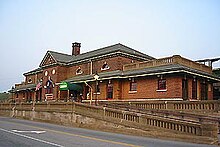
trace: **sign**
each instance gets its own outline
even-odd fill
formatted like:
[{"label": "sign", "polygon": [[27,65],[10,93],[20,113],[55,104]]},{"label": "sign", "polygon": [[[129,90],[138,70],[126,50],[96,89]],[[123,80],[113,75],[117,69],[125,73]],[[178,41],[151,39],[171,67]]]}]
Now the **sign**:
[{"label": "sign", "polygon": [[68,83],[67,82],[64,82],[60,83],[60,88],[61,92],[63,90],[68,90]]}]

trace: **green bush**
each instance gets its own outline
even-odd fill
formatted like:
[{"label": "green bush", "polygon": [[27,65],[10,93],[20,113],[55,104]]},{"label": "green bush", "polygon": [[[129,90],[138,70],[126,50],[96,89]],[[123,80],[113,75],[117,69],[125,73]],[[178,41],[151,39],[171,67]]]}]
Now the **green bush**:
[{"label": "green bush", "polygon": [[10,95],[9,93],[3,92],[5,93],[0,93],[0,101],[5,101],[9,99]]}]

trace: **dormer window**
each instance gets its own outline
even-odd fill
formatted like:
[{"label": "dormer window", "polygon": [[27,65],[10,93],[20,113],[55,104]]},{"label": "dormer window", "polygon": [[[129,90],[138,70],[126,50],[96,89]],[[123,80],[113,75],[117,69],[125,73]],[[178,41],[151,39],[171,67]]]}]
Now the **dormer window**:
[{"label": "dormer window", "polygon": [[101,70],[106,70],[110,69],[109,64],[108,66],[107,62],[105,62],[102,67]]},{"label": "dormer window", "polygon": [[82,69],[79,67],[76,71],[76,75],[79,75],[83,73]]},{"label": "dormer window", "polygon": [[28,83],[32,83],[32,79],[30,78],[29,77]]}]

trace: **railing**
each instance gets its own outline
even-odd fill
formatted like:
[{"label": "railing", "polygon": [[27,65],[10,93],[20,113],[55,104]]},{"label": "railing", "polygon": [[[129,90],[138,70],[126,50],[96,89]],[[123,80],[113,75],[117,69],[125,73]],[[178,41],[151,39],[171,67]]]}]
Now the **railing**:
[{"label": "railing", "polygon": [[123,70],[125,71],[130,70],[141,68],[147,68],[159,66],[174,64],[180,64],[194,69],[206,72],[211,74],[212,72],[212,71],[211,67],[205,66],[207,65],[200,64],[196,62],[190,60],[182,57],[178,55],[173,55],[175,56],[164,58],[158,59],[145,62],[137,63],[128,64],[123,66]]},{"label": "railing", "polygon": [[[139,112],[135,112],[129,111],[110,108],[106,107],[94,106],[78,103],[66,102],[68,103],[41,103],[31,104],[27,103],[13,104],[0,104],[0,111],[8,110],[13,111],[13,117],[15,115],[14,111],[18,111],[39,112],[37,113],[43,112],[47,112],[72,113],[78,114],[94,118],[118,124],[140,129],[147,130],[150,128],[158,128],[176,131],[176,132],[180,132],[195,135],[202,136],[217,137],[217,125],[213,123],[201,122],[191,121],[173,117],[162,116],[153,114],[146,114]],[[26,116],[31,117],[30,112]],[[24,113],[22,113],[23,118]]]},{"label": "railing", "polygon": [[114,104],[124,106],[129,106],[141,109],[153,109],[166,110],[164,109],[171,110],[188,110],[201,111],[199,110],[206,111],[216,112],[220,111],[220,101],[218,100],[206,100],[208,101],[203,100],[205,101],[129,101],[125,102],[117,101],[110,101],[101,103],[104,105],[107,104]]},{"label": "railing", "polygon": [[112,108],[120,110],[126,110],[130,112],[134,112],[143,114],[148,115],[150,115],[160,117],[164,117],[177,120],[183,120],[189,122],[199,123],[206,122],[217,124],[220,129],[220,117],[212,116],[208,116],[203,114],[193,113],[186,112],[173,110],[157,109],[147,109],[142,107],[142,108],[130,105],[114,104],[106,104],[105,106],[109,108]]}]

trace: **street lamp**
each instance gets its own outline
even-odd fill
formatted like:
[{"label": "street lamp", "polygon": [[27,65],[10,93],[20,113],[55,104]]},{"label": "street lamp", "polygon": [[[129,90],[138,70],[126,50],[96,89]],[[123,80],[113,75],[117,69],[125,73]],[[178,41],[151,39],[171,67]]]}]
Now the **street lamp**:
[{"label": "street lamp", "polygon": [[98,84],[99,74],[98,76],[97,71],[94,76],[94,78],[96,82],[95,88],[96,94],[95,105],[97,105],[97,96],[98,86],[97,88]]}]

